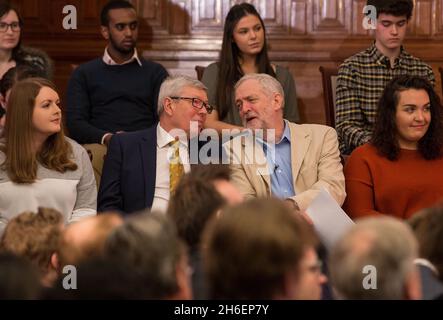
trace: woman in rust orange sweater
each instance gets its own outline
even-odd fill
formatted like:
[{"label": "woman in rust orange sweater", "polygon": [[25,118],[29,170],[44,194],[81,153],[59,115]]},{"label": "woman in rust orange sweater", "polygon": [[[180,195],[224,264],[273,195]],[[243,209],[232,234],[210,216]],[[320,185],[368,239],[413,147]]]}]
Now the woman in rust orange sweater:
[{"label": "woman in rust orange sweater", "polygon": [[356,149],[347,160],[345,171],[347,198],[344,205],[344,209],[350,217],[354,219],[365,216],[384,214],[406,219],[419,210],[433,205],[443,199],[443,111],[439,98],[428,81],[418,77],[402,76],[392,80],[386,87],[379,102],[375,127],[371,142]]}]

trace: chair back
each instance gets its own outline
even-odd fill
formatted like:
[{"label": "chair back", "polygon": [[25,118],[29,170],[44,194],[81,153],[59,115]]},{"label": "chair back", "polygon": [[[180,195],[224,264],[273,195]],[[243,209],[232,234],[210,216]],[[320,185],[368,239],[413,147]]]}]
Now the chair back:
[{"label": "chair back", "polygon": [[328,67],[320,66],[319,69],[322,75],[323,94],[324,100],[325,115],[326,121],[326,125],[330,126],[335,128],[335,114],[336,106],[335,108],[336,98],[336,90],[338,74],[338,67]]}]

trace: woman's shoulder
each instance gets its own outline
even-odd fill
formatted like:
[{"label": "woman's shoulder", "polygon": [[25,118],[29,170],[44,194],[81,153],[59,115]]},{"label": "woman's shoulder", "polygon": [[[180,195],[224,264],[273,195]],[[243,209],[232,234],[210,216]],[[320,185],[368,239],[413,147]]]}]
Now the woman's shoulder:
[{"label": "woman's shoulder", "polygon": [[283,84],[288,83],[288,81],[290,81],[294,82],[293,77],[291,73],[288,68],[280,65],[275,65],[275,69],[276,77],[279,82]]},{"label": "woman's shoulder", "polygon": [[67,143],[71,146],[73,154],[77,158],[83,154],[83,153],[87,153],[86,149],[74,140],[70,138],[65,136],[65,139]]},{"label": "woman's shoulder", "polygon": [[219,65],[218,62],[214,62],[210,64],[206,67],[205,66],[204,74],[207,73],[211,74],[215,74],[218,73],[219,69]]},{"label": "woman's shoulder", "polygon": [[279,65],[274,64],[272,65],[276,67],[274,69],[276,73],[277,78],[278,77],[285,77],[292,76],[292,75],[287,67]]}]

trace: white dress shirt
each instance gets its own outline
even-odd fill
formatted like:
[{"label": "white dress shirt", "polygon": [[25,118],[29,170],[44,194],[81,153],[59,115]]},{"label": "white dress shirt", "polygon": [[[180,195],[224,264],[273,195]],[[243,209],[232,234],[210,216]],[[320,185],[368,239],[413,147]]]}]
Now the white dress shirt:
[{"label": "white dress shirt", "polygon": [[[162,212],[166,212],[170,196],[170,183],[169,160],[173,154],[173,148],[167,145],[171,142],[177,140],[172,136],[158,124],[157,129],[157,133],[156,176],[155,189],[153,202],[151,210],[157,210]],[[179,150],[179,155],[183,165],[185,173],[190,172],[190,166],[188,146],[188,141],[180,141]]]}]

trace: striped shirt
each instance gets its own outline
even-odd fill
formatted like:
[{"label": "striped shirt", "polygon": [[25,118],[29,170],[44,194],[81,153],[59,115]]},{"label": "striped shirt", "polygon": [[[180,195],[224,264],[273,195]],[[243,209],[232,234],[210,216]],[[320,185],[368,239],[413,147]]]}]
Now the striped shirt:
[{"label": "striped shirt", "polygon": [[345,154],[349,154],[357,147],[369,141],[372,135],[372,131],[376,115],[378,101],[387,83],[393,78],[405,74],[423,77],[427,79],[434,85],[435,83],[435,78],[431,67],[419,59],[414,57],[401,48],[401,52],[399,56],[395,61],[394,65],[391,69],[389,58],[383,55],[376,47],[374,43],[371,47],[345,60],[339,69],[336,92],[336,128],[338,133],[341,153]]}]

